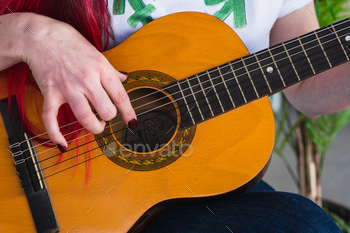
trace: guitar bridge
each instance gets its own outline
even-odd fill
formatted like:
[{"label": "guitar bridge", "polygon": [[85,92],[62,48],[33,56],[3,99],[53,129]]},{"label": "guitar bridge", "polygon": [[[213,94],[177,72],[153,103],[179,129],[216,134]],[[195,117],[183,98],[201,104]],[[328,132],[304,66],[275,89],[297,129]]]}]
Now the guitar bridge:
[{"label": "guitar bridge", "polygon": [[[37,232],[44,233],[52,233],[59,232],[59,229],[51,202],[49,195],[35,150],[29,136],[20,125],[18,118],[15,121],[7,112],[7,99],[1,101],[0,105],[0,109],[9,139],[10,147],[17,172],[18,175],[29,205],[36,228]],[[14,97],[12,101],[14,109],[18,109],[16,100]]]}]

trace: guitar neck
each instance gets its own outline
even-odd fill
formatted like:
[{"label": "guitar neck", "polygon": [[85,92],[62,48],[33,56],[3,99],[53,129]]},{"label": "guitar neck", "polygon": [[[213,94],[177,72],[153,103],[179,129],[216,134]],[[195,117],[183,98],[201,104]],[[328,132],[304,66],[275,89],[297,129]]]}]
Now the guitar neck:
[{"label": "guitar neck", "polygon": [[346,19],[332,25],[316,30],[302,36],[230,62],[177,82],[171,85],[167,88],[177,101],[181,110],[182,120],[183,127],[187,127],[206,120],[260,98],[271,95],[282,90],[291,85],[297,83],[349,60],[350,44],[350,20]]}]

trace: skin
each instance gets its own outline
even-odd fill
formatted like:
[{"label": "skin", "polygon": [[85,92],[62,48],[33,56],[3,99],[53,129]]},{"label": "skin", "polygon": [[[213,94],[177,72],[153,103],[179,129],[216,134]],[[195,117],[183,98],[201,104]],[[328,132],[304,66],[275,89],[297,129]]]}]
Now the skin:
[{"label": "skin", "polygon": [[[64,103],[69,103],[78,120],[86,129],[96,134],[102,132],[106,121],[112,119],[116,114],[118,110],[126,123],[137,118],[121,82],[125,80],[126,76],[116,71],[100,53],[82,36],[73,28],[67,24],[42,16],[30,13],[18,13],[0,16],[0,37],[2,41],[0,45],[0,71],[20,62],[27,62],[44,97],[43,118],[49,136],[54,143],[59,143],[67,147],[67,143],[59,130],[57,119],[58,108]],[[289,101],[300,111],[310,117],[317,117],[321,115],[340,111],[350,107],[350,79],[347,74],[350,67],[348,63],[313,77],[286,89],[285,93]],[[316,16],[305,7],[277,20],[271,32],[271,39],[270,44],[274,45],[301,35],[319,28]],[[99,121],[92,112],[88,102],[90,102],[104,121]],[[315,12],[313,2],[307,5],[311,11]]]}]

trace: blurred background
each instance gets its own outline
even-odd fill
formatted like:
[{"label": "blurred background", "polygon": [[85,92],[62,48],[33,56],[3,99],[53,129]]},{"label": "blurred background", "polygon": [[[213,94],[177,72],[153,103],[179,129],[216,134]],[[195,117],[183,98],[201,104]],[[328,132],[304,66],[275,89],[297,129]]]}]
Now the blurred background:
[{"label": "blurred background", "polygon": [[[298,112],[287,102],[282,93],[279,93],[271,97],[272,106],[274,110],[276,127],[276,139],[270,167],[263,179],[278,191],[284,191],[298,193],[309,198],[319,205],[323,207],[327,213],[331,216],[344,232],[350,233],[350,126],[350,109],[344,111],[339,113],[328,115],[315,119],[310,119]],[[350,0],[314,0],[317,15],[321,28],[350,16]]]}]

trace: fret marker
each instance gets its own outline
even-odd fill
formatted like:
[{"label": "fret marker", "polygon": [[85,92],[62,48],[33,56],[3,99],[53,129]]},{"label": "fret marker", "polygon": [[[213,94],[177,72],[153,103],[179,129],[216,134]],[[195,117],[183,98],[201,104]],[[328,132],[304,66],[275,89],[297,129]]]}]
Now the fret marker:
[{"label": "fret marker", "polygon": [[273,69],[274,71],[273,67],[269,67],[265,70],[269,73],[273,73]]},{"label": "fret marker", "polygon": [[345,39],[346,41],[350,41],[350,36],[349,35],[345,37]]}]

